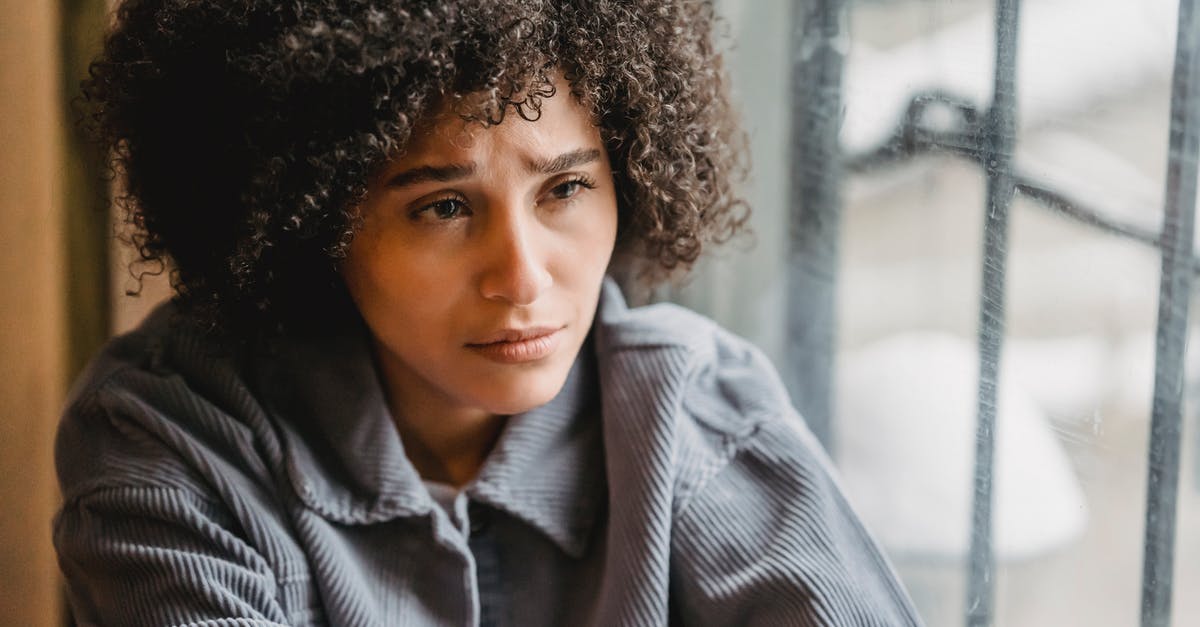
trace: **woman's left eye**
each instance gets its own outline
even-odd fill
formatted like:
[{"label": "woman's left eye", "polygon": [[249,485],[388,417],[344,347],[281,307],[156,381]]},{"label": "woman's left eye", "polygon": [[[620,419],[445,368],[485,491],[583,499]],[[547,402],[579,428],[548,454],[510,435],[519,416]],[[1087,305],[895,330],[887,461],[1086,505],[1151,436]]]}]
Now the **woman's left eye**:
[{"label": "woman's left eye", "polygon": [[570,199],[576,195],[583,189],[593,189],[595,185],[586,179],[578,178],[566,181],[557,185],[550,190],[550,195],[554,198],[560,200]]}]

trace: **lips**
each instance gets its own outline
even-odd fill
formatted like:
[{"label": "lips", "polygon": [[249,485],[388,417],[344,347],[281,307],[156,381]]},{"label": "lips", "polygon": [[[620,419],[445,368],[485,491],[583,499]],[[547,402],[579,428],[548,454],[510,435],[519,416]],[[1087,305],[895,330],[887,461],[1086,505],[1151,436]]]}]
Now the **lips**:
[{"label": "lips", "polygon": [[545,326],[536,326],[517,329],[504,329],[485,337],[482,339],[468,344],[468,346],[477,346],[503,342],[518,342],[533,339],[551,334],[561,329],[561,327]]},{"label": "lips", "polygon": [[560,343],[563,327],[538,326],[518,329],[504,329],[485,337],[479,341],[466,344],[466,347],[486,358],[499,363],[510,364],[530,362],[544,359],[554,352]]}]

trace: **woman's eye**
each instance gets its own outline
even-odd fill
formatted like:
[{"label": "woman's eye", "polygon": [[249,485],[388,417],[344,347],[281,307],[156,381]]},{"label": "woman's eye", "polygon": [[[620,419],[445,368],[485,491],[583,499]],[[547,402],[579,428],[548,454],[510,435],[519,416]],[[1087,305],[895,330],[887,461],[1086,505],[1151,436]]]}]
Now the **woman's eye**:
[{"label": "woman's eye", "polygon": [[592,189],[596,186],[588,179],[579,178],[565,181],[550,189],[550,194],[554,199],[561,200],[569,199],[575,196],[583,189]]},{"label": "woman's eye", "polygon": [[579,181],[569,181],[556,186],[551,190],[551,194],[558,199],[566,199],[572,197],[578,192],[582,185]]},{"label": "woman's eye", "polygon": [[452,220],[469,214],[469,210],[463,202],[457,199],[451,198],[446,198],[429,204],[417,210],[412,216],[417,219],[436,220],[442,221],[447,220]]}]

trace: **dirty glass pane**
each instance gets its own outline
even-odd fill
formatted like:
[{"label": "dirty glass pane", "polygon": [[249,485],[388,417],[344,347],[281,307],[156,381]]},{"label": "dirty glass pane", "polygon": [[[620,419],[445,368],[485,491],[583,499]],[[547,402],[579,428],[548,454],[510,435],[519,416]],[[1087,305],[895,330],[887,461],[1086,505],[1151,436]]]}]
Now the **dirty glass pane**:
[{"label": "dirty glass pane", "polygon": [[[707,313],[761,345],[787,376],[797,405],[828,416],[809,415],[841,469],[846,489],[888,552],[929,625],[1200,625],[1200,546],[1200,435],[1195,422],[1200,354],[1186,352],[1191,281],[1200,96],[1196,8],[1191,0],[985,0],[722,0],[733,49],[734,88],[753,142],[754,177],[749,188],[755,238],[704,261],[698,277],[671,297]],[[836,166],[797,159],[823,147],[818,136],[797,136],[797,123],[820,135],[822,102],[840,111]],[[986,547],[995,565],[975,563],[972,585],[971,539],[979,553],[979,512],[987,512]],[[837,67],[833,80],[810,67],[795,84],[795,68],[823,54]],[[990,446],[980,449],[980,407],[994,419]],[[832,202],[835,218],[814,224],[806,210]],[[1009,36],[1013,63],[997,62],[997,35]],[[796,187],[807,177],[837,183],[831,190]],[[807,26],[833,12],[832,31]],[[981,487],[990,490],[989,509],[976,504]],[[1147,502],[1155,503],[1154,525],[1147,526]],[[1178,501],[1171,469],[1178,463]]]}]

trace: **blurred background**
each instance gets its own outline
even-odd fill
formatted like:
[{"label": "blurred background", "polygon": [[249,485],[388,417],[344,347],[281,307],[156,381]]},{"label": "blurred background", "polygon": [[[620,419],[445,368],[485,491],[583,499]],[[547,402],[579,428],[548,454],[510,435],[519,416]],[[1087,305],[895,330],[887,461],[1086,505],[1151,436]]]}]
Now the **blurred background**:
[{"label": "blurred background", "polygon": [[[1017,194],[1009,208],[1002,299],[981,284],[989,204],[985,138],[972,125],[992,103],[996,56],[996,0],[718,0],[729,45],[735,95],[752,142],[754,172],[748,187],[754,232],[707,256],[689,282],[656,294],[702,311],[761,346],[776,363],[841,470],[844,487],[892,559],[929,626],[962,625],[978,598],[968,591],[977,467],[981,303],[1003,300],[1002,350],[984,355],[996,368],[995,438],[990,477],[994,598],[983,624],[1129,626],[1141,617],[1148,461],[1162,254],[1155,241],[1164,224],[1178,3],[1174,0],[1026,0],[1009,32],[1016,35],[1015,99],[1003,104],[1016,118],[1007,142],[1014,172],[1042,193]],[[105,338],[129,328],[168,292],[161,277],[148,277],[139,296],[114,225],[102,162],[79,136],[69,104],[109,18],[105,0],[0,0],[0,471],[0,625],[56,625],[66,621],[48,528],[57,500],[51,453],[55,422],[70,382]],[[1195,427],[1196,366],[1168,371],[1184,384],[1183,431],[1172,438],[1182,456],[1173,569],[1156,586],[1172,585],[1171,625],[1200,625],[1200,551],[1200,436]],[[896,141],[914,129],[954,140],[949,150]],[[813,222],[814,198],[826,216]]]}]

